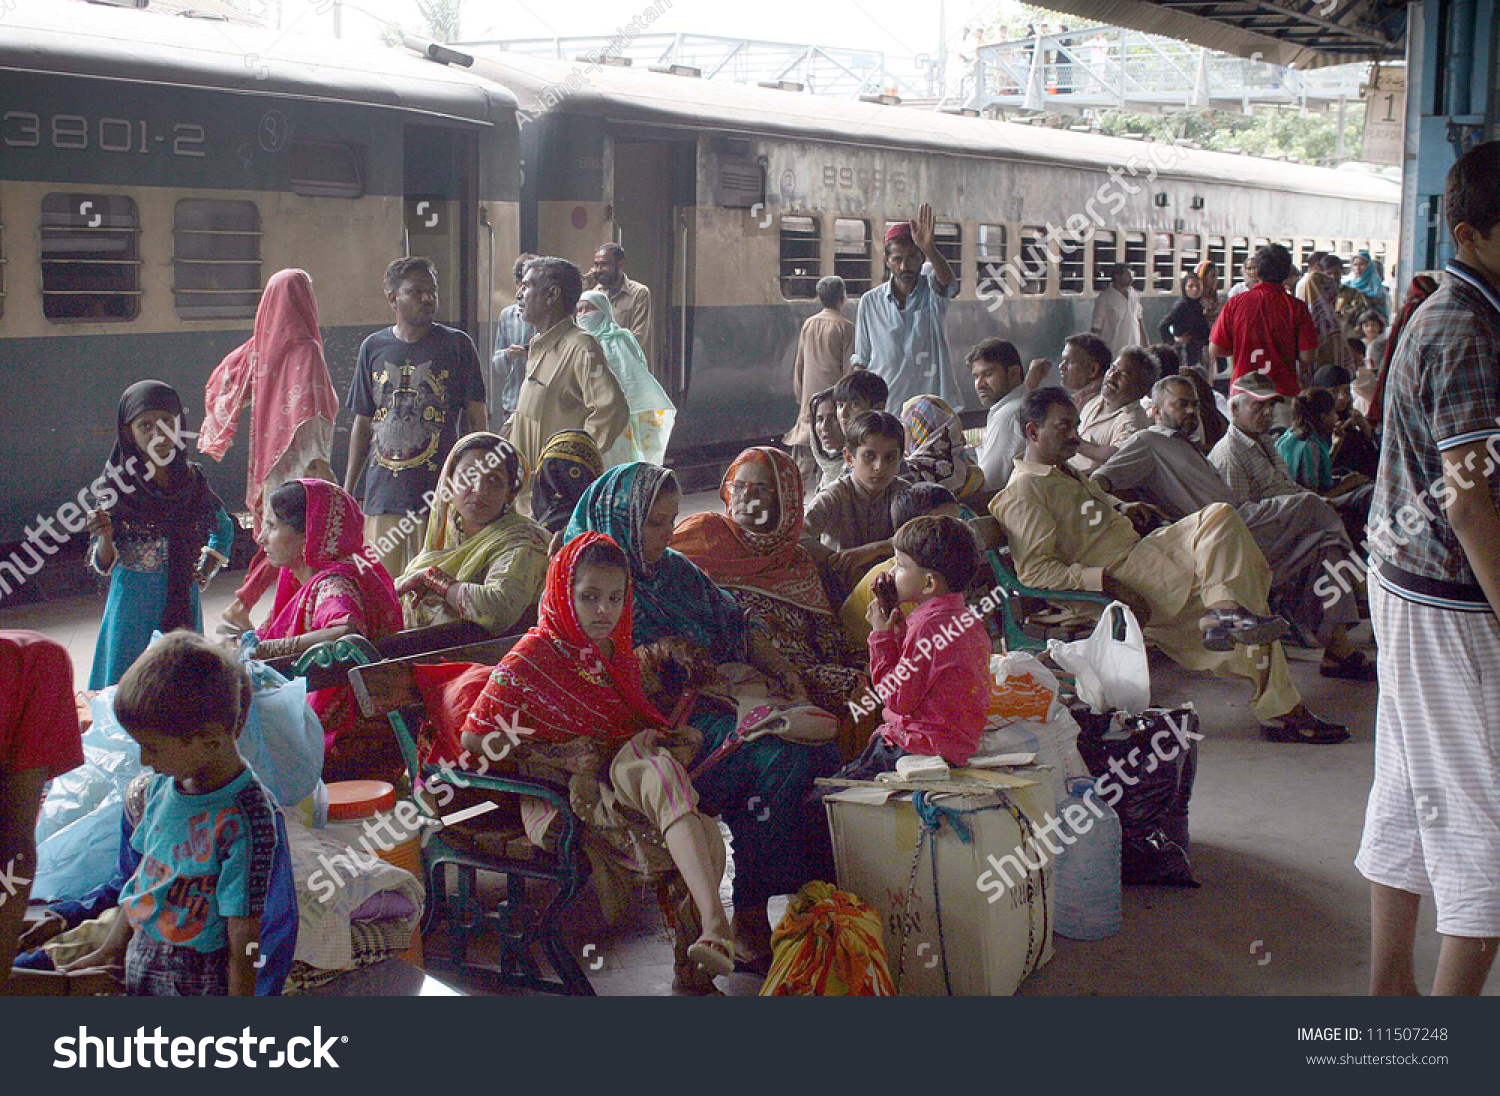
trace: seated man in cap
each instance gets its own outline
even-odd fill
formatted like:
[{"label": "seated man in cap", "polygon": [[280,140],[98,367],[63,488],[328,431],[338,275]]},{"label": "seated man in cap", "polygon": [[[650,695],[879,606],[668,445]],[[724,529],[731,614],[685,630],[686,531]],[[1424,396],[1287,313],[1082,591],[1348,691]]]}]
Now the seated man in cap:
[{"label": "seated man in cap", "polygon": [[[885,236],[885,263],[892,276],[883,284],[866,291],[859,299],[852,364],[878,374],[889,387],[887,407],[900,410],[913,395],[934,394],[956,409],[965,401],[952,371],[944,324],[949,302],[960,290],[955,274],[934,243],[936,220],[930,205],[922,204],[916,221],[893,224]],[[924,262],[930,265],[930,273],[923,273]]]},{"label": "seated man in cap", "polygon": [[1274,572],[1276,607],[1324,649],[1323,675],[1373,681],[1374,664],[1352,648],[1346,630],[1360,619],[1356,596],[1335,582],[1342,569],[1354,566],[1354,549],[1337,513],[1310,491],[1256,499],[1231,489],[1190,439],[1198,424],[1197,393],[1181,376],[1159,380],[1152,392],[1154,426],[1133,436],[1093,474],[1105,492],[1122,493],[1157,506],[1172,521],[1220,501],[1236,508]]},{"label": "seated man in cap", "polygon": [[1347,729],[1317,717],[1304,706],[1292,682],[1279,638],[1287,629],[1286,621],[1268,615],[1267,596],[1272,578],[1266,562],[1234,508],[1217,502],[1143,538],[1134,526],[1139,507],[1121,504],[1068,464],[1078,447],[1078,413],[1065,391],[1043,387],[1024,398],[1020,415],[1028,446],[1004,489],[990,504],[990,513],[1004,526],[1018,577],[1029,585],[1046,589],[1093,589],[1122,600],[1137,612],[1148,638],[1183,667],[1248,678],[1255,687],[1254,709],[1266,738],[1280,742],[1335,743],[1348,738]]}]

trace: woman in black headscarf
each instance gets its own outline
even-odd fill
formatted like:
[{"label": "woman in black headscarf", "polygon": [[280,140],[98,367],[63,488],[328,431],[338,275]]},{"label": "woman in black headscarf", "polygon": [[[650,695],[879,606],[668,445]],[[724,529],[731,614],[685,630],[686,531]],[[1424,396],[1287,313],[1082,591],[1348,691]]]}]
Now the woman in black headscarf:
[{"label": "woman in black headscarf", "polygon": [[130,386],[122,395],[117,412],[117,440],[102,475],[92,484],[96,502],[86,526],[93,537],[88,558],[91,567],[112,577],[90,679],[90,688],[99,689],[115,683],[148,645],[153,630],[202,629],[199,591],[228,560],[234,536],[233,520],[207,483],[200,465],[185,459],[185,413],[179,396],[170,385],[149,379]]},{"label": "woman in black headscarf", "polygon": [[576,504],[590,484],[603,473],[604,463],[597,446],[589,435],[582,431],[571,430],[558,433],[548,440],[539,456],[533,487],[532,504],[533,518],[551,533],[560,533],[571,518]]},{"label": "woman in black headscarf", "polygon": [[1158,326],[1162,341],[1174,344],[1179,350],[1182,366],[1202,365],[1211,330],[1202,303],[1204,288],[1202,280],[1196,273],[1188,273],[1182,277],[1180,300]]}]

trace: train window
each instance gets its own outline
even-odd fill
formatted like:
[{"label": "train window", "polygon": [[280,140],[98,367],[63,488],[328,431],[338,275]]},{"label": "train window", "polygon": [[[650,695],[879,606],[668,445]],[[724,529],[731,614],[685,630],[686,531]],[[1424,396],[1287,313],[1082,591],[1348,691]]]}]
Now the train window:
[{"label": "train window", "polygon": [[[1386,267],[1387,249],[1385,242],[1376,240],[1371,247],[1371,255],[1377,266],[1382,277],[1389,273]],[[3,264],[3,254],[0,254],[0,264]],[[0,293],[1,298],[4,293]]]},{"label": "train window", "polygon": [[255,315],[261,292],[261,241],[260,218],[256,205],[251,201],[187,199],[176,203],[174,226],[174,300],[177,316],[187,319],[251,318]]},{"label": "train window", "polygon": [[1298,264],[1299,268],[1305,266],[1308,258],[1314,251],[1318,250],[1317,241],[1313,239],[1302,239],[1300,242],[1300,251],[1294,255],[1294,260]]},{"label": "train window", "polygon": [[871,228],[867,220],[835,219],[834,224],[834,274],[844,279],[848,296],[857,297],[870,289],[872,284],[871,269]]},{"label": "train window", "polygon": [[1226,252],[1224,239],[1220,237],[1208,237],[1206,259],[1214,265],[1218,273],[1220,284],[1224,283],[1227,275],[1231,272],[1226,263]]},{"label": "train window", "polygon": [[787,299],[808,299],[815,297],[815,286],[820,277],[820,242],[818,221],[811,217],[783,215],[780,220],[780,278],[782,296]]},{"label": "train window", "polygon": [[1092,243],[1093,284],[1096,292],[1109,288],[1113,265],[1118,261],[1116,232],[1101,229],[1095,232]]},{"label": "train window", "polygon": [[1146,234],[1141,232],[1127,232],[1125,238],[1126,263],[1134,277],[1136,286],[1149,293],[1150,285],[1148,281]]},{"label": "train window", "polygon": [[299,196],[357,198],[364,194],[364,174],[362,169],[363,151],[347,143],[293,139],[290,143],[289,164],[292,189]]},{"label": "train window", "polygon": [[1243,237],[1237,237],[1229,241],[1229,246],[1226,258],[1227,267],[1226,274],[1241,270],[1245,261],[1250,254],[1250,243],[1248,239]]},{"label": "train window", "polygon": [[1177,284],[1175,269],[1176,255],[1172,234],[1156,233],[1154,237],[1153,256],[1152,260],[1154,288],[1161,292],[1173,292]]},{"label": "train window", "polygon": [[40,227],[43,309],[46,318],[55,322],[88,321],[120,322],[134,319],[139,313],[140,284],[139,231],[136,203],[123,195],[55,193],[43,197]]},{"label": "train window", "polygon": [[955,279],[960,279],[962,271],[962,228],[958,223],[939,222],[935,223],[935,245],[938,251],[947,260]]},{"label": "train window", "polygon": [[1006,228],[1002,225],[980,223],[978,227],[978,246],[976,258],[976,292],[985,299],[1006,293],[1002,279],[1008,254]]},{"label": "train window", "polygon": [[1085,292],[1086,284],[1086,265],[1087,241],[1078,239],[1069,233],[1058,237],[1059,269],[1059,291],[1064,294],[1077,295]]},{"label": "train window", "polygon": [[1202,259],[1201,244],[1201,237],[1196,234],[1183,234],[1178,237],[1181,253],[1181,271],[1185,274],[1191,271],[1195,271]]},{"label": "train window", "polygon": [[1045,239],[1045,229],[1039,226],[1026,226],[1021,229],[1019,237],[1019,264],[1022,281],[1019,292],[1026,295],[1043,295],[1046,291],[1049,260]]},{"label": "train window", "polygon": [[4,277],[6,260],[4,242],[4,231],[3,216],[0,216],[0,317],[3,317],[4,305]]}]

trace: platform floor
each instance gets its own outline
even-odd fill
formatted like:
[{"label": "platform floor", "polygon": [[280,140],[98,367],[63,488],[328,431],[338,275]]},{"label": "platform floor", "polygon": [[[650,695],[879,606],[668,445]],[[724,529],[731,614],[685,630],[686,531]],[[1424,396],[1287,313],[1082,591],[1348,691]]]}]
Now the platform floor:
[{"label": "platform floor", "polygon": [[[1159,656],[1152,659],[1153,699],[1162,706],[1194,701],[1205,733],[1192,805],[1193,864],[1201,889],[1125,888],[1125,930],[1113,938],[1088,943],[1057,939],[1054,959],[1024,984],[1021,993],[1042,995],[1187,994],[1282,995],[1363,994],[1368,980],[1368,887],[1352,866],[1373,769],[1373,731],[1376,685],[1330,681],[1317,675],[1317,663],[1294,658],[1292,676],[1311,707],[1351,725],[1353,740],[1337,746],[1273,745],[1261,740],[1248,706],[1249,690],[1239,682],[1186,673]],[[670,946],[651,904],[642,903],[624,923],[608,928],[584,916],[569,933],[599,994],[666,994],[671,980]],[[86,683],[103,596],[76,598],[0,612],[0,627],[38,629],[69,647],[80,689]],[[1417,957],[1418,985],[1431,985],[1438,945],[1430,905],[1422,918]],[[210,635],[235,586],[234,576],[221,576],[205,599],[205,626]],[[746,973],[719,981],[726,993],[754,994],[759,980]],[[684,513],[707,508],[714,496],[700,493],[687,500]],[[1500,977],[1491,977],[1488,993],[1500,993]]]}]

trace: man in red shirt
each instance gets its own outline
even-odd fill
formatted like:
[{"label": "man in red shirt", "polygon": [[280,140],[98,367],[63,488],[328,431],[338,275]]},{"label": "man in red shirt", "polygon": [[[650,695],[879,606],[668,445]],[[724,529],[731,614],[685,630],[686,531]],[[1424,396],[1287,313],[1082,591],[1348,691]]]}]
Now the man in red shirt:
[{"label": "man in red shirt", "polygon": [[1258,249],[1255,255],[1260,281],[1247,292],[1229,298],[1210,332],[1211,353],[1216,357],[1233,356],[1233,380],[1253,371],[1265,374],[1288,402],[1310,384],[1313,356],[1318,344],[1317,331],[1307,305],[1287,292],[1284,285],[1292,270],[1291,254],[1278,243]]}]

